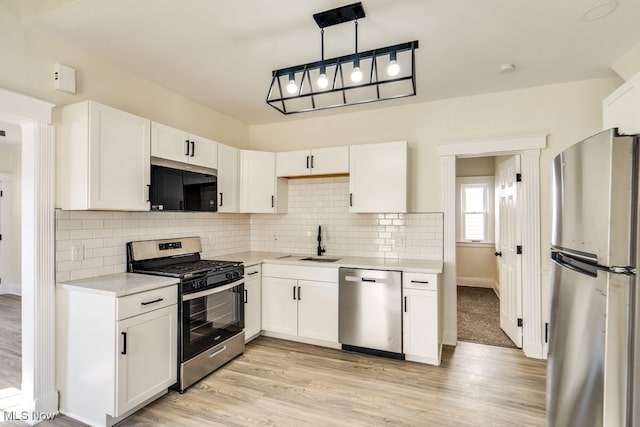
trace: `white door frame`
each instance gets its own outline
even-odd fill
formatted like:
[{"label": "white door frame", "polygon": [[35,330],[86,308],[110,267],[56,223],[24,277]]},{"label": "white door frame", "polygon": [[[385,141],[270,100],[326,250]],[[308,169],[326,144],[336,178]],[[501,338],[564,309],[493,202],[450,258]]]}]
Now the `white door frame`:
[{"label": "white door frame", "polygon": [[456,157],[469,157],[495,156],[517,154],[521,154],[522,192],[522,243],[523,249],[522,272],[523,322],[523,351],[528,357],[543,358],[543,329],[541,305],[540,250],[540,176],[539,164],[540,150],[546,148],[546,134],[468,140],[442,144],[438,147],[442,165],[444,222],[444,250],[443,254],[444,268],[444,325],[443,340],[446,345],[457,345],[456,244]]},{"label": "white door frame", "polygon": [[33,424],[38,422],[38,415],[44,413],[58,413],[58,396],[55,386],[55,270],[54,262],[55,250],[55,152],[54,129],[51,125],[52,111],[54,104],[0,88],[0,121],[15,124],[21,127],[22,159],[22,326],[22,382],[21,387],[23,404],[21,409],[29,416],[28,423]]}]

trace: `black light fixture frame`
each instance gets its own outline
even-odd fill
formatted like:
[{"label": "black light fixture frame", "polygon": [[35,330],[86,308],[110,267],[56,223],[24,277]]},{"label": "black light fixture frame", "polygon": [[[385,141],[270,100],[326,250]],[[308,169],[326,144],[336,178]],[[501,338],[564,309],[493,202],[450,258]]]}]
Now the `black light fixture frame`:
[{"label": "black light fixture frame", "polygon": [[[313,18],[321,29],[322,60],[314,62],[280,69],[272,71],[272,79],[266,102],[275,109],[286,115],[305,112],[322,110],[352,105],[356,105],[386,100],[402,98],[416,95],[415,62],[415,51],[419,46],[418,40],[370,50],[363,52],[357,52],[357,20],[366,17],[360,2],[314,14]],[[355,53],[324,60],[324,28],[346,22],[354,22],[356,27],[356,49]],[[411,55],[410,64],[410,74],[395,78],[379,80],[378,67],[377,58],[388,55],[394,59],[398,52],[410,51]],[[371,70],[368,81],[348,86],[344,85],[344,78],[343,65],[357,63],[368,58],[372,61]],[[326,76],[332,84],[328,89],[315,90],[310,75],[311,70],[320,70],[325,71],[327,66],[336,66],[332,78]],[[410,91],[390,96],[382,96],[380,92],[380,85],[401,82],[410,81]],[[302,72],[300,85],[296,94],[289,95],[284,93],[280,77],[294,75]],[[376,86],[376,96],[368,99],[348,102],[346,94],[349,90],[369,87]],[[342,93],[342,102],[324,106],[316,106],[315,97],[338,92]],[[287,108],[287,101],[302,98],[311,98],[311,108],[295,109]],[[306,83],[310,88],[306,93],[302,93]],[[336,86],[339,78],[340,85]]]}]

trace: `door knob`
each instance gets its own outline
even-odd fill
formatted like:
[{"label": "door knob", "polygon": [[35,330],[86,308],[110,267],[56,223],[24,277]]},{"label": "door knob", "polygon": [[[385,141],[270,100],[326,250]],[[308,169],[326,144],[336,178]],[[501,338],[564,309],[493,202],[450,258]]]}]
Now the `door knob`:
[{"label": "door knob", "polygon": [[499,252],[495,252],[494,254],[495,256],[499,256],[502,257],[502,253],[501,251]]}]

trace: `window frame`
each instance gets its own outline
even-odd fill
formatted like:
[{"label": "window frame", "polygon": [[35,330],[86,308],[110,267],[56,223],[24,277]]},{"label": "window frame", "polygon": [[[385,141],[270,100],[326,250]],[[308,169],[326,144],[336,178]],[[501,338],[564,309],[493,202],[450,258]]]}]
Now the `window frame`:
[{"label": "window frame", "polygon": [[[457,202],[456,217],[456,239],[457,243],[473,245],[495,245],[495,176],[472,176],[468,177],[456,177],[456,198]],[[481,186],[485,188],[485,207],[486,221],[485,239],[481,240],[474,240],[464,239],[464,234],[465,202],[463,198],[464,193],[463,189],[466,187],[476,187]]]}]

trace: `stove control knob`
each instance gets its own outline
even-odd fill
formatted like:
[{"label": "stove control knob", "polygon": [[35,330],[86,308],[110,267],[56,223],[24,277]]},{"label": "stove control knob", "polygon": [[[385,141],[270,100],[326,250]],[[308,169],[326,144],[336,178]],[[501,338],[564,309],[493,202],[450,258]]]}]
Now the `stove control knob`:
[{"label": "stove control knob", "polygon": [[233,278],[233,274],[231,273],[226,273],[225,276],[227,279],[231,279]]}]

